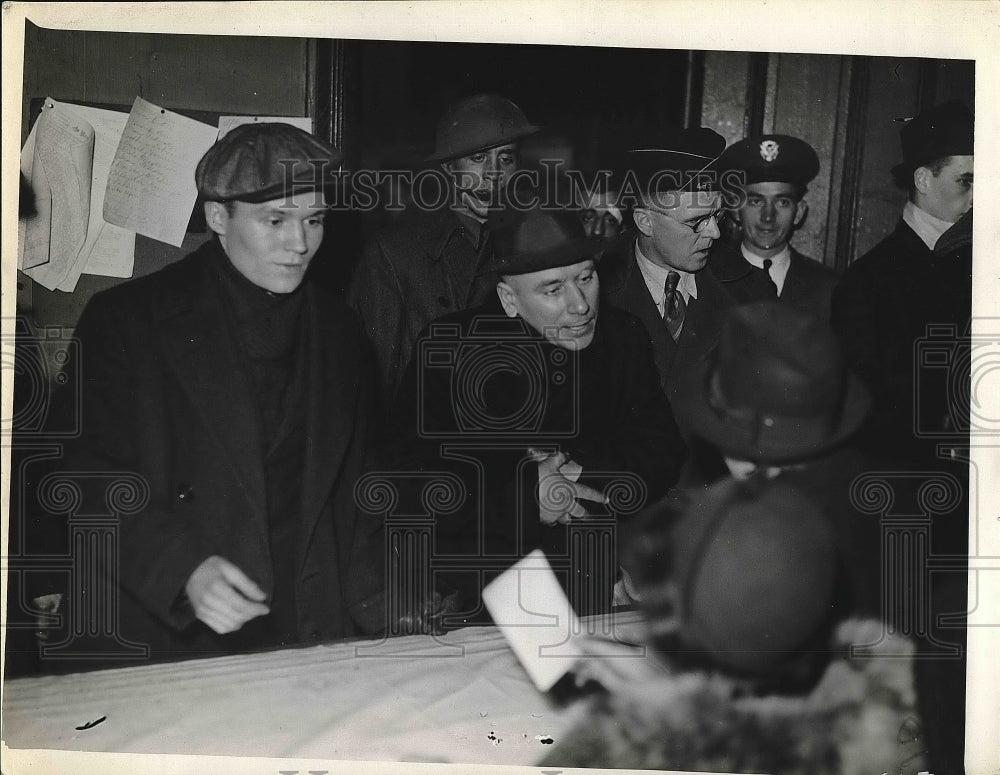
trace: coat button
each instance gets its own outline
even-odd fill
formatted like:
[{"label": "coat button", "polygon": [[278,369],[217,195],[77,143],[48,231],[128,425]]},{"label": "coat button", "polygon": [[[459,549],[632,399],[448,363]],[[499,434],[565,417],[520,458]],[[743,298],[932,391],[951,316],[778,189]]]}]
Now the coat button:
[{"label": "coat button", "polygon": [[320,630],[314,629],[309,632],[309,636],[311,640],[315,641],[319,641],[321,637]]},{"label": "coat button", "polygon": [[451,302],[447,297],[443,296],[439,296],[437,300],[439,305],[443,307],[450,307]]},{"label": "coat button", "polygon": [[177,488],[177,499],[184,502],[193,502],[194,498],[194,489],[190,485],[184,484],[180,484]]}]

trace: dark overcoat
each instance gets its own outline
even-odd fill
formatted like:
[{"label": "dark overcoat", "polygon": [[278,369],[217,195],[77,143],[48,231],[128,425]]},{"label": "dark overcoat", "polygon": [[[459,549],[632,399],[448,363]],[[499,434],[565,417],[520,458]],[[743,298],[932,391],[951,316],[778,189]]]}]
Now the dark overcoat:
[{"label": "dark overcoat", "polygon": [[[211,253],[220,249],[215,240],[159,272],[98,294],[88,303],[76,330],[82,360],[62,395],[79,402],[81,437],[70,446],[66,466],[70,480],[81,476],[83,498],[78,514],[118,514],[114,557],[118,581],[117,638],[150,647],[152,659],[185,657],[230,651],[240,634],[220,636],[196,619],[183,594],[189,575],[210,555],[221,555],[238,566],[270,596],[274,582],[270,553],[261,420],[225,314]],[[307,281],[303,326],[306,338],[304,364],[305,446],[295,575],[299,640],[307,642],[338,638],[378,628],[380,614],[369,608],[381,595],[383,542],[379,520],[360,520],[353,496],[354,484],[370,464],[372,366],[366,343],[353,312]],[[117,506],[107,497],[119,479],[135,490]],[[86,580],[83,596],[103,594],[104,579]]]},{"label": "dark overcoat", "polygon": [[931,251],[910,227],[900,219],[893,233],[849,267],[832,297],[832,323],[851,367],[866,383],[872,394],[873,408],[862,439],[871,452],[911,464],[934,462],[937,444],[960,437],[968,412],[969,349],[968,330],[972,308],[971,239],[952,250]]},{"label": "dark overcoat", "polygon": [[[542,548],[556,568],[579,614],[608,610],[618,566],[614,553],[603,553],[616,539],[619,519],[626,520],[647,502],[660,497],[676,482],[686,451],[653,365],[648,340],[638,319],[613,307],[601,308],[592,344],[576,353],[548,342],[519,318],[507,318],[497,300],[483,306],[441,318],[423,331],[402,383],[390,426],[393,430],[385,458],[397,472],[420,475],[436,472],[451,474],[463,484],[454,506],[435,510],[435,557],[469,573],[450,576],[464,596],[469,618],[476,618],[478,589],[494,575],[535,548]],[[579,481],[611,495],[611,505],[587,504],[594,519],[549,527],[540,525],[537,499],[538,469],[526,450],[562,451],[583,468]],[[415,514],[428,503],[415,492],[411,497]]]},{"label": "dark overcoat", "polygon": [[417,211],[407,216],[400,223],[376,232],[367,242],[348,289],[348,304],[357,311],[374,346],[383,400],[386,406],[390,405],[419,333],[431,321],[445,314],[481,304],[495,292],[495,282],[485,282],[476,278],[481,256],[465,233],[465,226],[451,210],[443,208],[435,211]]}]

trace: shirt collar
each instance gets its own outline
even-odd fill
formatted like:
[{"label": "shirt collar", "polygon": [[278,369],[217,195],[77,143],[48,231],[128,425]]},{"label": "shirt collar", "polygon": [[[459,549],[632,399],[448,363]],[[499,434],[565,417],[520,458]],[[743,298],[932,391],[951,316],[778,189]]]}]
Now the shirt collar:
[{"label": "shirt collar", "polygon": [[[770,258],[772,265],[777,268],[781,268],[789,265],[791,256],[790,246],[786,244],[782,251]],[[765,258],[751,251],[745,244],[741,244],[741,250],[744,257],[749,263],[762,270]]]},{"label": "shirt collar", "polygon": [[662,301],[665,282],[669,272],[674,271],[681,275],[677,287],[681,292],[686,301],[692,298],[697,299],[697,287],[695,275],[691,273],[669,267],[664,267],[654,263],[644,256],[636,240],[635,245],[635,253],[638,265],[653,296],[658,302]]},{"label": "shirt collar", "polygon": [[928,213],[910,201],[905,204],[902,219],[916,233],[928,248],[932,250],[942,234],[955,224],[938,218]]}]

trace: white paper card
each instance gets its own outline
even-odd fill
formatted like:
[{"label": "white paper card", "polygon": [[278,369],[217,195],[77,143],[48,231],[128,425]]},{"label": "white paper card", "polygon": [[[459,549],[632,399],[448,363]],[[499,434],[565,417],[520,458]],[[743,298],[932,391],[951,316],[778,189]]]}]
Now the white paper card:
[{"label": "white paper card", "polygon": [[571,634],[579,631],[579,622],[544,554],[536,549],[483,588],[483,600],[493,619],[537,687],[546,692],[574,665],[576,658],[570,654],[559,653],[571,638]]}]

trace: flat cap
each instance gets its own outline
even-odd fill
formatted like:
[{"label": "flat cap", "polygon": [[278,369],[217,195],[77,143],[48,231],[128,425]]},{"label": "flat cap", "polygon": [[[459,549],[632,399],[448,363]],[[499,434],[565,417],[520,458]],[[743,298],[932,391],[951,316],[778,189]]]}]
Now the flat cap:
[{"label": "flat cap", "polygon": [[335,182],[343,157],[337,148],[296,127],[281,122],[265,122],[238,126],[213,145],[202,158],[196,168],[195,177],[199,195],[207,201],[226,201],[265,202],[304,192],[324,189]]},{"label": "flat cap", "polygon": [[968,107],[960,101],[954,100],[930,108],[905,123],[900,133],[904,161],[892,169],[893,175],[904,185],[910,185],[913,171],[934,161],[949,156],[974,155],[974,118]]},{"label": "flat cap", "polygon": [[739,170],[745,173],[747,183],[780,182],[796,183],[805,186],[818,174],[820,165],[819,159],[814,149],[806,142],[796,137],[780,134],[771,134],[746,138],[725,149],[719,165],[728,170]]}]

